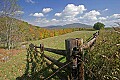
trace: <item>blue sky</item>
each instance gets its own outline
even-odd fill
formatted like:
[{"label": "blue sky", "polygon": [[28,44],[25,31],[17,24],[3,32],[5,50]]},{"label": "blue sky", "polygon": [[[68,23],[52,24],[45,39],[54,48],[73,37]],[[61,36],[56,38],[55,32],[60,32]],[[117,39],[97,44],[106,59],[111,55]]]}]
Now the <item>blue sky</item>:
[{"label": "blue sky", "polygon": [[120,21],[118,18],[119,18],[120,14],[120,0],[19,0],[19,4],[22,8],[21,15],[22,13],[22,20],[27,21],[28,23],[42,27],[52,25],[63,25],[71,23],[82,23],[90,25],[94,25],[94,23],[99,22],[97,21],[102,22],[107,26],[115,25],[114,24],[114,22],[116,22]]}]

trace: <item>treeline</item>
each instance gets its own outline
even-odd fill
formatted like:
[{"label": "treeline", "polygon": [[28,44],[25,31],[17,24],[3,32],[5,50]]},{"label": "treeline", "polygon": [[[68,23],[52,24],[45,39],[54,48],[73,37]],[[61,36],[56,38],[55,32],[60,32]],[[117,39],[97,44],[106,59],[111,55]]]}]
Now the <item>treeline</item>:
[{"label": "treeline", "polygon": [[[49,29],[36,27],[36,28],[32,26],[30,26],[29,29],[29,35],[25,36],[26,39],[24,40],[26,41],[34,40],[38,40],[46,38],[51,37],[62,35],[68,33],[74,32],[75,31],[88,30],[94,30],[92,29],[78,28],[70,28],[56,29]],[[28,38],[28,36],[29,36],[29,37]]]},{"label": "treeline", "polygon": [[[34,25],[29,24],[26,22],[20,20],[8,18],[0,17],[0,43],[4,43],[3,44],[7,42],[8,41],[7,37],[12,37],[8,39],[10,40],[9,41],[11,42],[11,46],[13,43],[13,45],[19,42],[30,41],[34,40],[38,40],[50,37],[58,36],[61,35],[75,31],[88,30],[94,30],[94,29],[78,28],[71,28],[51,29],[43,28],[36,26],[32,26]],[[11,23],[13,24],[10,24]],[[7,25],[8,24],[10,25]],[[8,29],[9,28],[11,29]]]},{"label": "treeline", "polygon": [[31,26],[29,28],[29,34],[25,36],[25,41],[36,40],[44,39],[45,38],[57,36],[62,35],[68,33],[73,32],[73,29],[68,28],[64,29],[51,29],[39,28],[35,28]]}]

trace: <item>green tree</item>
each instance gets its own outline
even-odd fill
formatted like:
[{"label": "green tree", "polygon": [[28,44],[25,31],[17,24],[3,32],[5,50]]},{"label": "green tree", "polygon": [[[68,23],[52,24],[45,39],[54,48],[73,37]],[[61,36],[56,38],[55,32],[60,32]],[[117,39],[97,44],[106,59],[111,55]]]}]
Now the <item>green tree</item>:
[{"label": "green tree", "polygon": [[97,30],[99,30],[105,27],[105,25],[103,23],[99,22],[98,22],[94,24],[93,28]]}]

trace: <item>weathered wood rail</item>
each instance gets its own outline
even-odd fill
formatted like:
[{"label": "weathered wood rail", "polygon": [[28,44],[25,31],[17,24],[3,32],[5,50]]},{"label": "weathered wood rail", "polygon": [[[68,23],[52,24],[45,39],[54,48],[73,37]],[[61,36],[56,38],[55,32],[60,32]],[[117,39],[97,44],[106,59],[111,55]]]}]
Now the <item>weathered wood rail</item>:
[{"label": "weathered wood rail", "polygon": [[[41,55],[42,57],[41,63],[46,62],[47,67],[48,66],[51,66],[51,69],[53,73],[47,77],[42,78],[45,80],[48,80],[54,76],[56,75],[59,79],[64,80],[85,80],[84,75],[85,70],[84,69],[84,60],[85,56],[84,54],[84,50],[89,48],[92,47],[95,42],[97,37],[99,34],[99,32],[95,32],[97,33],[93,34],[93,38],[87,43],[85,43],[84,44],[83,39],[79,38],[74,39],[72,38],[65,40],[65,44],[66,50],[62,50],[49,48],[45,48],[43,44],[40,44],[40,46],[35,46],[34,44],[30,44],[29,47],[30,48],[28,52],[34,52],[32,53],[30,53],[28,58],[29,60],[29,56],[31,60],[29,61],[32,63],[32,68],[34,65],[34,69],[31,70],[36,71],[34,70],[36,66],[35,62],[36,62],[38,61],[32,62],[30,61],[34,61],[33,57],[34,58],[36,58],[35,61],[37,59],[36,56]],[[57,60],[51,57],[46,55],[45,53],[44,55],[44,51],[52,52],[52,53],[64,56],[65,58],[66,56],[66,62],[63,63],[59,61],[61,60],[59,59]],[[32,54],[34,55],[34,57],[31,55]],[[29,73],[27,72],[30,70],[26,69],[29,70],[25,72]],[[52,66],[50,65],[53,64]]]},{"label": "weathered wood rail", "polygon": [[[120,34],[120,27],[113,27],[113,28],[115,31],[116,32]],[[118,30],[119,30],[119,31],[118,32]]]}]

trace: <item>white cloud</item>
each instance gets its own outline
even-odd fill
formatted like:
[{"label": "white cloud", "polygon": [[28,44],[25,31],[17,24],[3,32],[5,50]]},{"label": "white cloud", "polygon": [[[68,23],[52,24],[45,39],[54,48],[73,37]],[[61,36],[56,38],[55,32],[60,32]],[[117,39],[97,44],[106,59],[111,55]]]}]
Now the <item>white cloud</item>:
[{"label": "white cloud", "polygon": [[107,7],[106,9],[102,10],[102,12],[108,11]]},{"label": "white cloud", "polygon": [[32,13],[28,16],[40,17],[44,17],[43,13],[33,13],[35,14]]},{"label": "white cloud", "polygon": [[50,21],[45,18],[37,18],[35,22],[43,24],[45,23],[45,24],[49,22]]},{"label": "white cloud", "polygon": [[43,18],[37,18],[35,22],[37,23],[35,24],[38,24],[42,26],[43,28],[43,26],[56,25],[63,25],[73,23],[79,22],[77,18],[65,19],[54,19],[56,18],[51,19]]},{"label": "white cloud", "polygon": [[29,16],[33,16],[33,13],[32,13],[30,14],[29,15]]},{"label": "white cloud", "polygon": [[13,13],[20,15],[20,14],[24,14],[24,11],[16,11]]},{"label": "white cloud", "polygon": [[79,5],[77,6],[73,4],[68,4],[64,9],[62,12],[56,13],[55,14],[56,18],[60,21],[58,22],[63,25],[66,24],[77,22],[79,22],[78,18],[76,18],[77,16],[83,14],[83,12],[87,10],[84,6],[85,5]]},{"label": "white cloud", "polygon": [[55,13],[55,17],[56,16],[60,17],[61,15],[61,13]]},{"label": "white cloud", "polygon": [[53,19],[50,21],[59,22],[59,20],[55,19]]},{"label": "white cloud", "polygon": [[26,0],[26,2],[31,3],[35,3],[35,1],[31,0]]},{"label": "white cloud", "polygon": [[[97,13],[95,14],[100,16],[96,17],[98,19],[94,20],[91,20],[91,16],[90,19],[84,18],[83,17],[81,18],[76,17],[75,19],[75,17],[65,18],[57,18],[59,19],[55,18],[51,19],[46,18],[42,17],[44,18],[40,17],[42,18],[37,18],[35,22],[37,22],[35,24],[42,26],[42,27],[52,25],[63,25],[73,23],[82,23],[90,25],[93,25],[97,22],[101,22],[105,24],[105,25],[109,27],[110,26],[116,24],[113,22],[120,22],[120,20],[119,20],[116,18],[115,17],[119,14],[115,15],[117,14],[110,15],[112,16],[108,16],[102,17],[104,16],[100,15],[100,13]],[[84,14],[90,13],[88,12]]]},{"label": "white cloud", "polygon": [[110,16],[105,17],[108,18],[104,21],[101,21],[105,23],[105,25],[110,26],[116,25],[115,22],[120,22],[120,19],[117,18],[120,18],[120,14],[114,14]]},{"label": "white cloud", "polygon": [[100,20],[106,20],[108,18],[102,17],[97,18]]},{"label": "white cloud", "polygon": [[85,14],[82,18],[90,20],[97,20],[98,19],[97,16],[101,15],[99,11],[93,10],[87,13],[85,13]]},{"label": "white cloud", "polygon": [[0,13],[5,13],[2,11],[0,11]]},{"label": "white cloud", "polygon": [[103,17],[98,17],[98,20],[91,22],[93,21],[90,21],[92,25],[93,24],[96,22],[102,22],[103,23],[108,27],[115,25],[117,25],[113,22],[120,22],[120,20],[118,19],[120,16],[120,14],[114,14],[109,16]]},{"label": "white cloud", "polygon": [[109,17],[111,18],[116,18],[116,19],[120,18],[120,14],[114,14]]},{"label": "white cloud", "polygon": [[53,25],[58,25],[60,22],[60,20],[54,19],[48,20],[50,19],[42,18],[38,18],[35,20],[35,24],[42,26],[41,27]]},{"label": "white cloud", "polygon": [[41,13],[36,13],[34,14],[33,15],[33,16],[37,17],[41,17],[45,16]]},{"label": "white cloud", "polygon": [[52,8],[43,8],[43,12],[42,10],[43,13],[47,13],[53,10]]},{"label": "white cloud", "polygon": [[77,6],[73,4],[68,4],[65,8],[61,13],[56,13],[55,16],[57,16],[61,17],[59,16],[64,17],[74,17],[78,15],[78,14],[82,14],[83,12],[87,10],[88,9],[85,9],[84,5],[79,5]]},{"label": "white cloud", "polygon": [[104,11],[108,11],[107,7]]},{"label": "white cloud", "polygon": [[79,14],[84,13],[82,12],[86,10],[84,6],[85,5],[80,5],[76,6],[73,4],[68,4],[63,11],[63,14],[66,16],[75,16]]},{"label": "white cloud", "polygon": [[4,11],[0,11],[0,16],[4,14],[5,14]]},{"label": "white cloud", "polygon": [[[80,14],[81,14],[88,9],[85,9],[84,5],[79,5],[77,6],[73,4],[68,4],[64,9],[63,11],[59,13],[55,13],[55,15],[56,17],[52,19],[49,19],[44,17],[42,18],[43,17],[38,18],[35,20],[36,24],[38,24],[42,26],[57,25],[63,25],[71,23],[79,22],[78,18],[75,18]],[[44,8],[42,12],[45,13],[46,11],[46,13],[50,11],[50,9],[48,9]],[[35,14],[30,14],[30,16],[34,16],[33,15],[35,16]],[[37,13],[36,15],[38,15]]]},{"label": "white cloud", "polygon": [[39,25],[43,27],[43,26],[56,25],[63,25],[73,23],[84,23],[90,25],[95,25],[93,24],[97,22],[101,22],[103,23],[107,26],[113,25],[115,21],[116,22],[118,22],[119,21],[120,23],[120,19],[118,21],[118,17],[119,19],[120,17],[120,14],[115,14],[107,16],[103,15],[104,10],[105,11],[109,11],[108,10],[107,8],[103,10],[100,11],[98,10],[85,11],[88,10],[83,6],[85,5],[79,5],[69,4],[64,8],[65,9],[60,12],[55,13],[52,19],[49,18],[49,14],[47,17],[46,15],[44,16],[43,12],[44,13],[48,13],[49,12],[53,10],[52,8],[45,8],[42,10],[43,13],[33,13],[35,14],[31,13],[30,16],[35,16],[36,18],[35,23],[33,20],[34,24]]}]

